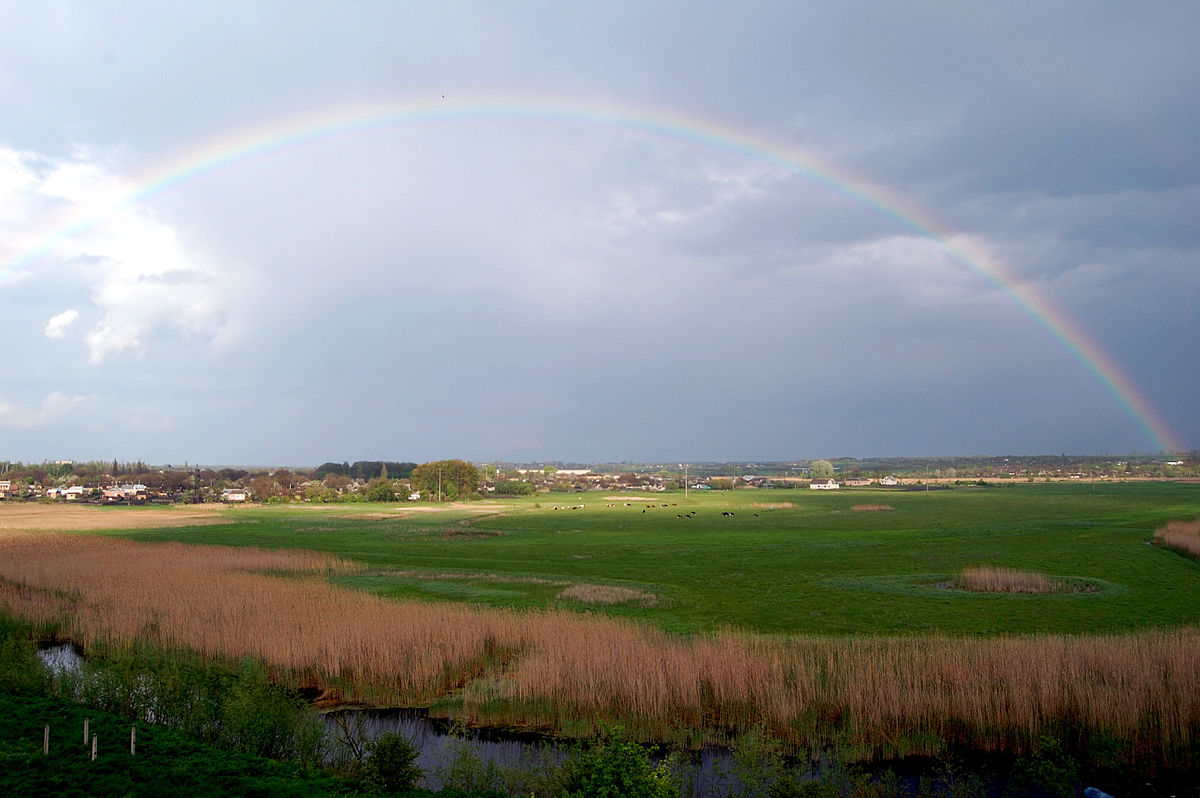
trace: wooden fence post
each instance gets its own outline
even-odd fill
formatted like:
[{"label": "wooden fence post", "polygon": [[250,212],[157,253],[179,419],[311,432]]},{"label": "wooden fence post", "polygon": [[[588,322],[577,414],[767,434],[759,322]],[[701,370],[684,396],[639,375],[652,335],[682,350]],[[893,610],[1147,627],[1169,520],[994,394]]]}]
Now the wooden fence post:
[{"label": "wooden fence post", "polygon": [[44,729],[43,752],[44,755],[49,755],[50,726],[47,724]]},{"label": "wooden fence post", "polygon": [[97,756],[98,740],[98,736],[93,733],[91,743],[92,743],[91,752],[91,760],[94,762]]},{"label": "wooden fence post", "polygon": [[136,755],[136,725],[131,726],[130,742],[130,752],[131,756]]},{"label": "wooden fence post", "polygon": [[83,741],[85,745],[88,743],[89,737],[89,719],[85,717],[83,728]]}]

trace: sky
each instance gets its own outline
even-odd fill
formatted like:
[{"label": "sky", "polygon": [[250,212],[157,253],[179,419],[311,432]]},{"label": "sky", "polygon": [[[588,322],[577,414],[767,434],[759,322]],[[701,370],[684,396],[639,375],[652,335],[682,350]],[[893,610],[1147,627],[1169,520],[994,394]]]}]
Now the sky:
[{"label": "sky", "polygon": [[1200,448],[1200,130],[1199,3],[1159,3],[753,2],[130,2],[0,2],[0,460],[111,459],[165,463],[316,465],[327,460],[692,461],[985,454],[1114,454]]}]

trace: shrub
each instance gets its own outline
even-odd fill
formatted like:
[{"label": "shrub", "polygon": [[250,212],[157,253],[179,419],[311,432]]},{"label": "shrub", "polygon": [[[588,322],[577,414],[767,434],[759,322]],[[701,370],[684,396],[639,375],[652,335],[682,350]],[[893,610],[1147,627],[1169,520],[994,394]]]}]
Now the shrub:
[{"label": "shrub", "polygon": [[0,615],[0,691],[16,694],[44,692],[47,681],[44,668],[38,658],[35,647],[29,638],[28,627],[5,615]]},{"label": "shrub", "polygon": [[1066,798],[1075,795],[1075,783],[1077,779],[1077,766],[1073,758],[1064,752],[1058,740],[1052,737],[1043,737],[1039,742],[1038,749],[1032,754],[1020,757],[1015,764],[1009,792],[1018,795],[1037,795],[1060,796]]},{"label": "shrub", "polygon": [[414,788],[423,775],[423,771],[416,763],[418,752],[412,740],[398,732],[387,732],[376,738],[371,747],[371,755],[366,764],[366,772],[371,782],[384,791],[392,793]]},{"label": "shrub", "polygon": [[305,708],[300,700],[291,696],[271,683],[263,666],[255,660],[245,659],[240,664],[221,713],[222,736],[226,744],[233,750],[274,758],[286,758],[297,755],[297,733],[301,728]]},{"label": "shrub", "polygon": [[669,761],[652,767],[647,750],[640,745],[620,738],[620,729],[609,730],[590,750],[577,755],[567,766],[568,770],[566,795],[570,798],[675,798],[680,792]]}]

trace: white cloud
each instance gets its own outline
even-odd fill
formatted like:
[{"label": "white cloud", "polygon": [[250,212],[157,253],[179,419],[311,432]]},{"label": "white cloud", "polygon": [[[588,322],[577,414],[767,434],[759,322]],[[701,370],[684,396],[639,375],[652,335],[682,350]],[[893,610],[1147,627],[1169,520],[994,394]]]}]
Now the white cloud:
[{"label": "white cloud", "polygon": [[77,407],[89,398],[85,396],[66,396],[60,392],[55,391],[44,398],[37,408],[11,403],[0,402],[0,427],[23,429],[42,427],[62,419],[67,416]]},{"label": "white cloud", "polygon": [[[182,246],[175,229],[128,200],[134,187],[119,177],[107,158],[89,150],[78,149],[71,159],[56,159],[0,148],[0,192],[5,210],[0,217],[0,239],[9,242],[0,252],[5,265],[0,267],[0,284],[44,270],[67,271],[69,283],[86,288],[100,316],[85,338],[93,364],[126,350],[143,351],[158,338],[214,340],[229,335],[224,287],[229,285],[216,268]],[[72,309],[51,319],[43,331],[48,337],[61,338],[80,313]]]},{"label": "white cloud", "polygon": [[68,329],[77,319],[79,315],[78,311],[70,309],[52,317],[48,322],[44,330],[46,336],[52,338],[60,338],[64,337]]}]

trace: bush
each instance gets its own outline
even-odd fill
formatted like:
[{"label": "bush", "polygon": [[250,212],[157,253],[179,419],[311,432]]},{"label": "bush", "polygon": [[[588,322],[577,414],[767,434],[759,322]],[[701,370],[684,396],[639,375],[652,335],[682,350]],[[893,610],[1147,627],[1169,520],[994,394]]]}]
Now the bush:
[{"label": "bush", "polygon": [[1059,741],[1052,737],[1043,737],[1039,742],[1038,749],[1032,754],[1018,758],[1015,764],[1009,792],[1016,795],[1040,795],[1069,797],[1075,795],[1075,783],[1077,779],[1077,766],[1073,758],[1064,752]]},{"label": "bush", "polygon": [[371,755],[366,764],[365,769],[369,780],[379,788],[386,792],[393,793],[414,788],[423,775],[423,771],[416,763],[418,752],[412,740],[398,732],[387,732],[376,738],[371,747]]},{"label": "bush", "polygon": [[262,665],[247,658],[239,666],[232,686],[221,712],[222,736],[231,749],[267,757],[284,758],[293,753],[293,728],[301,707],[271,683]]},{"label": "bush", "polygon": [[667,761],[655,767],[651,765],[647,750],[638,744],[620,738],[620,729],[610,731],[591,749],[580,754],[566,766],[568,770],[566,795],[570,798],[676,798],[681,791]]},{"label": "bush", "polygon": [[7,616],[0,615],[0,691],[14,694],[35,693],[39,694],[44,691],[47,681],[45,669],[37,655],[35,646],[29,638],[29,628]]}]

